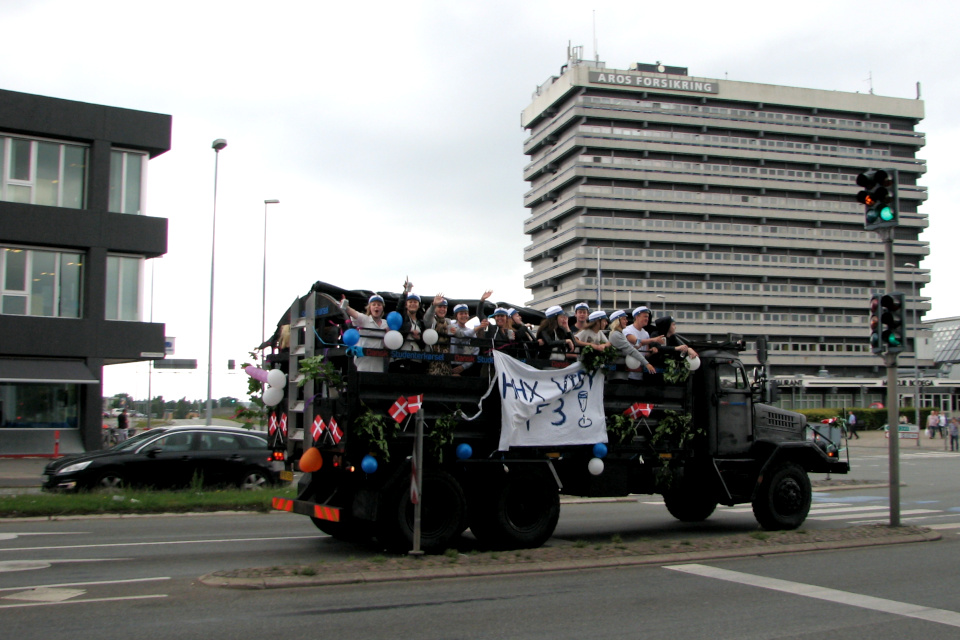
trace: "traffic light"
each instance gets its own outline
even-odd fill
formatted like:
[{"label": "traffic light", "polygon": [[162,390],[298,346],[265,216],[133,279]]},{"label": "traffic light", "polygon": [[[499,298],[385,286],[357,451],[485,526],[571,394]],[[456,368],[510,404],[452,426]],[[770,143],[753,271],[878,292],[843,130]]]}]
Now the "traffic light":
[{"label": "traffic light", "polygon": [[883,353],[900,353],[906,349],[904,314],[904,294],[894,292],[872,296],[870,306],[870,342],[872,352],[876,354]]},{"label": "traffic light", "polygon": [[857,201],[865,205],[865,231],[897,226],[899,222],[897,172],[894,168],[889,170],[877,169],[869,169],[857,176],[856,183],[863,189],[857,195]]}]

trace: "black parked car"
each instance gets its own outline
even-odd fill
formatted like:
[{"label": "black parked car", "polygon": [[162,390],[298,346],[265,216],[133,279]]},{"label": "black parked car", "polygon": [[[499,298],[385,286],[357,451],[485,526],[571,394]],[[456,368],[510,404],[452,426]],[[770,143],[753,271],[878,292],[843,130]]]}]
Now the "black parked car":
[{"label": "black parked car", "polygon": [[231,427],[203,426],[157,427],[120,443],[113,448],[60,458],[48,464],[44,469],[43,486],[45,490],[73,490],[135,486],[159,488],[181,488],[189,486],[196,476],[205,486],[232,485],[247,489],[259,489],[277,482],[284,463],[275,461],[264,433]]}]

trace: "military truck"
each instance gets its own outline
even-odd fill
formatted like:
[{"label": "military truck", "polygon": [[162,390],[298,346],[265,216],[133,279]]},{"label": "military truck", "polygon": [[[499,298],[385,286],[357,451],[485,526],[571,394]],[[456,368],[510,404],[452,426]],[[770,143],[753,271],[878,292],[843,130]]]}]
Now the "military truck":
[{"label": "military truck", "polygon": [[[549,430],[537,443],[503,446],[506,422],[515,422],[513,403],[519,392],[497,370],[492,347],[550,376],[578,368],[569,362],[539,361],[520,344],[496,345],[477,339],[477,355],[449,354],[440,350],[413,352],[367,348],[364,354],[342,341],[349,324],[339,304],[344,295],[354,309],[362,309],[372,291],[349,291],[318,281],[308,294],[295,301],[278,327],[276,349],[265,365],[288,373],[285,399],[270,410],[274,448],[290,460],[289,478],[298,463],[311,469],[299,476],[296,500],[274,499],[274,508],[309,516],[319,529],[339,539],[373,542],[393,551],[410,550],[414,532],[414,501],[421,500],[420,546],[426,550],[443,550],[468,528],[485,548],[539,547],[552,536],[560,514],[560,495],[592,497],[660,493],[670,514],[684,522],[704,521],[720,505],[751,504],[757,521],[764,529],[795,529],[803,523],[811,505],[810,473],[848,473],[850,462],[806,439],[805,416],[775,407],[775,386],[766,378],[762,362],[750,378],[739,356],[745,344],[737,339],[696,344],[701,366],[692,372],[681,360],[667,373],[640,385],[614,378],[626,369],[623,360],[602,363],[593,374],[577,374],[602,388],[599,426],[592,441],[551,443]],[[450,376],[356,371],[356,357],[470,361],[479,375]],[[414,419],[397,408],[422,396],[418,416],[424,428],[421,493],[412,492]],[[537,311],[520,308],[525,321],[535,325],[544,316]],[[388,311],[396,306],[398,295],[382,292]],[[576,396],[569,396],[565,407],[576,407]]]}]

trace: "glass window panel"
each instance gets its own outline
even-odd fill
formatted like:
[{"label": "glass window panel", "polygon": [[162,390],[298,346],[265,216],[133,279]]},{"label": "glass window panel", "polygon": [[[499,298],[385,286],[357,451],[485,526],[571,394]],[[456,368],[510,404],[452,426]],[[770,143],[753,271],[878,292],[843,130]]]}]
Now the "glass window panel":
[{"label": "glass window panel", "polygon": [[74,429],[78,427],[79,402],[78,385],[68,384],[0,383],[0,424],[0,428],[69,428]]},{"label": "glass window panel", "polygon": [[30,316],[54,316],[55,288],[56,280],[55,276],[57,253],[42,251],[33,251],[31,265],[31,283]]},{"label": "glass window panel", "polygon": [[127,154],[126,180],[123,213],[139,215],[141,213],[140,209],[142,166],[143,156],[139,154]]},{"label": "glass window panel", "polygon": [[8,184],[7,187],[7,200],[11,202],[30,204],[31,200],[31,195],[32,189],[28,186]]},{"label": "glass window panel", "polygon": [[5,264],[4,290],[26,291],[26,269],[27,253],[25,250],[8,248],[4,250]]},{"label": "glass window panel", "polygon": [[4,295],[2,301],[2,308],[0,308],[0,313],[12,315],[26,315],[27,306],[26,304],[27,298],[24,296],[18,296]]},{"label": "glass window panel", "polygon": [[30,155],[32,142],[30,140],[16,139],[11,139],[10,168],[9,179],[29,181],[30,177]]},{"label": "glass window panel", "polygon": [[118,319],[119,282],[120,258],[116,256],[108,256],[107,261],[106,298],[105,303],[106,319],[110,320],[114,320]]},{"label": "glass window panel", "polygon": [[122,191],[123,153],[115,151],[111,153],[110,176],[109,212],[121,213],[123,204]]},{"label": "glass window panel", "polygon": [[139,321],[139,281],[140,259],[136,258],[123,258],[121,270],[121,298],[120,319],[130,321]]},{"label": "glass window panel", "polygon": [[59,317],[72,318],[80,318],[80,311],[81,272],[82,264],[80,254],[60,253]]},{"label": "glass window panel", "polygon": [[69,208],[79,209],[83,207],[83,198],[85,177],[86,149],[78,146],[64,145],[64,164],[61,206]]},{"label": "glass window panel", "polygon": [[35,196],[34,203],[40,205],[57,206],[59,198],[60,152],[60,144],[44,142],[37,142],[37,172],[35,184]]}]

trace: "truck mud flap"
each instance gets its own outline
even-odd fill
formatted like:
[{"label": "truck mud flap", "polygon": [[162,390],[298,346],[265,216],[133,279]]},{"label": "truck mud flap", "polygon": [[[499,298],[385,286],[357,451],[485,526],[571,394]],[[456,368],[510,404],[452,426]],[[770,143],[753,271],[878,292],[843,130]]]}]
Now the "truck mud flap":
[{"label": "truck mud flap", "polygon": [[274,497],[272,500],[272,507],[276,510],[301,514],[321,520],[336,522],[340,522],[340,508],[316,504],[311,502]]}]

